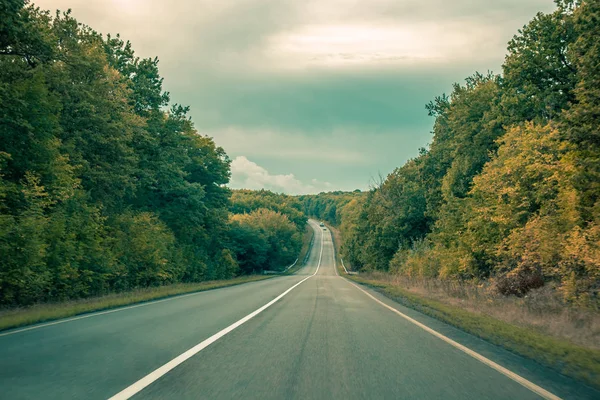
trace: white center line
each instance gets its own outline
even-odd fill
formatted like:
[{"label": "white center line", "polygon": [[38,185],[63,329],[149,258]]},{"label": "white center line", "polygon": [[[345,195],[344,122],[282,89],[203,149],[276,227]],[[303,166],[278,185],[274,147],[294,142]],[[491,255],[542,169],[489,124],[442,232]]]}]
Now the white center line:
[{"label": "white center line", "polygon": [[109,400],[122,400],[130,398],[166,374],[170,371],[224,336],[245,323],[271,306],[305,281],[316,275],[319,270],[321,263],[323,251],[323,247],[324,235],[322,234],[321,246],[318,265],[314,273],[303,279],[263,306],[234,323],[213,335],[170,361],[139,380],[110,398]]},{"label": "white center line", "polygon": [[506,376],[547,400],[561,400],[561,398],[548,391],[513,372],[505,368],[489,359],[449,338],[418,321],[404,314],[396,309],[381,301],[360,287],[346,279],[346,281],[358,289],[378,303],[412,323],[449,344]]}]

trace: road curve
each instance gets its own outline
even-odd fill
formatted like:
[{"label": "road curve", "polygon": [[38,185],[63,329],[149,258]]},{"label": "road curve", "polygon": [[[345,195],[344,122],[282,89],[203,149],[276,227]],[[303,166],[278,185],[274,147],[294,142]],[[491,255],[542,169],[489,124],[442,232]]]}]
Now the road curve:
[{"label": "road curve", "polygon": [[[307,264],[297,274],[179,297],[139,307],[0,336],[0,399],[105,399],[114,396],[146,379],[146,385],[134,392],[134,398],[219,399],[242,398],[271,399],[354,399],[537,399],[540,395],[390,310],[337,274],[330,232],[309,221],[315,232],[315,242]],[[600,393],[542,367],[368,291],[376,299],[509,370],[528,382],[560,398],[600,398]],[[194,348],[198,349],[184,361],[173,364],[174,360]]]}]

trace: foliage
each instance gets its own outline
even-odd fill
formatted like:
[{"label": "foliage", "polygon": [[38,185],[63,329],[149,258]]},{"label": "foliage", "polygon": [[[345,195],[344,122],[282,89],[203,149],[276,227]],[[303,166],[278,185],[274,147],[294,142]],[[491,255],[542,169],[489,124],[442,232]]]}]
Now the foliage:
[{"label": "foliage", "polygon": [[556,12],[548,14],[539,13],[510,41],[502,75],[475,73],[462,84],[455,84],[451,94],[437,97],[425,107],[435,119],[432,143],[415,158],[398,168],[360,200],[350,200],[332,212],[332,195],[322,194],[305,201],[308,212],[343,226],[343,253],[356,269],[390,271],[407,276],[467,280],[491,279],[502,294],[522,296],[532,289],[547,284],[556,287],[568,302],[594,308],[600,307],[600,255],[599,251],[600,201],[600,135],[600,66],[599,47],[600,6],[597,1],[559,1]]},{"label": "foliage", "polygon": [[264,270],[281,271],[287,266],[293,263],[298,256],[302,247],[303,237],[307,224],[307,220],[302,210],[302,205],[296,197],[276,193],[266,190],[234,190],[231,197],[229,225],[230,246],[237,258],[237,262],[242,273],[256,273]]},{"label": "foliage", "polygon": [[264,189],[259,191],[245,190],[233,190],[231,198],[230,212],[234,214],[243,214],[250,213],[259,209],[267,209],[287,216],[290,221],[296,226],[299,231],[303,231],[307,221],[307,219],[303,211],[302,204],[298,198],[284,194],[276,193]]},{"label": "foliage", "polygon": [[352,192],[344,192],[340,191],[330,192],[324,192],[317,195],[305,195],[297,196],[302,205],[305,214],[321,220],[326,221],[335,226],[339,226],[342,222],[342,218],[340,213],[342,208],[349,202],[357,196],[361,194],[360,190],[356,190]]},{"label": "foliage", "polygon": [[2,15],[0,26],[0,240],[0,305],[25,305],[42,301],[55,301],[93,296],[135,288],[230,277],[238,274],[236,256],[228,247],[228,213],[230,192],[224,185],[229,181],[229,158],[210,138],[198,134],[187,114],[190,109],[179,105],[169,105],[169,94],[163,92],[157,59],[136,58],[130,43],[122,41],[119,36],[104,38],[90,28],[77,22],[68,12],[54,15],[19,0],[5,0],[0,3]]},{"label": "foliage", "polygon": [[235,214],[231,216],[231,230],[232,246],[239,258],[239,264],[242,271],[246,273],[255,273],[264,270],[282,271],[287,265],[292,264],[299,254],[302,244],[302,234],[286,215],[262,207],[247,214]]}]

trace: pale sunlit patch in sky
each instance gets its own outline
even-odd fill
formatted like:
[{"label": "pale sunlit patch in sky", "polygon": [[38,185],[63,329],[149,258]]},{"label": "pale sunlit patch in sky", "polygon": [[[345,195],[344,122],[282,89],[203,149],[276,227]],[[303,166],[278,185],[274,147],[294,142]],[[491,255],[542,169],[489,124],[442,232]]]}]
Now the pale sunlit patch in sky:
[{"label": "pale sunlit patch in sky", "polygon": [[468,57],[473,47],[486,40],[486,31],[475,25],[459,27],[449,24],[423,22],[403,24],[399,26],[365,25],[339,25],[309,26],[293,32],[285,32],[271,38],[269,52],[271,56],[280,60],[284,66],[300,68],[312,65],[320,65],[336,67],[344,66],[378,64],[410,64],[439,63],[460,60]]}]

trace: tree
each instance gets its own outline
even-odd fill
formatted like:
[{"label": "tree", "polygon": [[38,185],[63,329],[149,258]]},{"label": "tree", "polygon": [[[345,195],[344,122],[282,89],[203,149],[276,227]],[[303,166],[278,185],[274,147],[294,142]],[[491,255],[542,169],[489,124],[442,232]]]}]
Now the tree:
[{"label": "tree", "polygon": [[563,123],[561,127],[567,134],[569,140],[575,143],[576,148],[574,156],[578,171],[575,178],[577,187],[581,194],[580,205],[586,221],[594,220],[596,224],[600,223],[600,132],[598,128],[600,124],[600,62],[599,57],[600,45],[596,39],[600,33],[599,23],[600,17],[600,4],[596,1],[586,1],[574,11],[574,30],[577,36],[577,40],[569,49],[568,58],[576,70],[577,83],[570,109],[565,113]]},{"label": "tree", "polygon": [[302,245],[302,236],[296,227],[286,215],[267,209],[260,208],[248,214],[235,214],[231,216],[233,247],[236,251],[240,267],[248,273],[265,270],[271,270],[280,271],[293,262],[299,253]]},{"label": "tree", "polygon": [[89,27],[79,23],[68,12],[52,15],[21,1],[3,0],[0,4],[3,18],[0,24],[0,232],[0,305],[19,305],[100,295],[109,292],[178,282],[231,277],[237,273],[237,265],[228,245],[228,226],[229,190],[224,186],[229,180],[229,158],[211,139],[198,133],[187,115],[189,108],[174,104],[167,110],[169,95],[163,91],[156,58],[141,60],[135,56],[131,44],[110,36],[105,39]]},{"label": "tree", "polygon": [[563,4],[554,12],[550,14],[539,13],[509,42],[508,51],[503,67],[504,75],[501,83],[505,91],[502,103],[504,124],[508,126],[519,122],[536,120],[542,122],[555,118],[572,102],[576,70],[567,54],[569,46],[577,39],[571,9],[567,4]]}]

